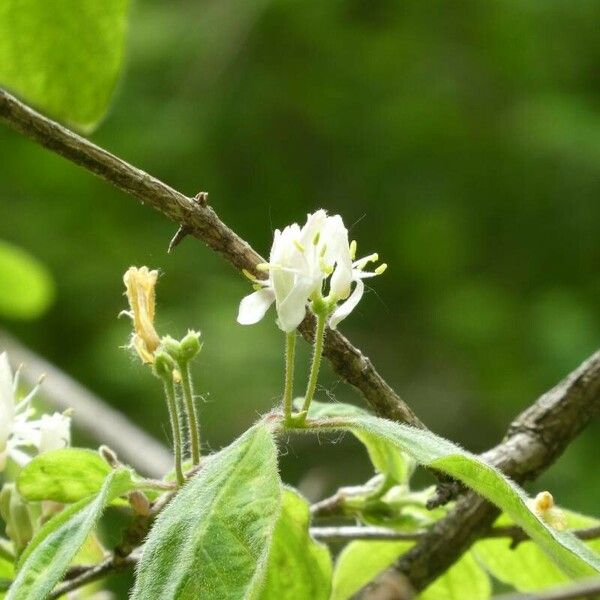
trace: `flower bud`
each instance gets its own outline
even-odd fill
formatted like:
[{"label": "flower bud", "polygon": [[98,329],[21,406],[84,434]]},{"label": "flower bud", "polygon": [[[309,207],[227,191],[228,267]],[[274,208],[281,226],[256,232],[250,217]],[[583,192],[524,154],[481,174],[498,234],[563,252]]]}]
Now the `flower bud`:
[{"label": "flower bud", "polygon": [[34,533],[34,526],[33,519],[28,506],[16,489],[15,484],[11,483],[6,483],[0,493],[0,513],[6,524],[6,533],[13,543],[17,554],[21,553],[32,538]]},{"label": "flower bud", "polygon": [[116,452],[109,447],[105,445],[101,445],[98,450],[99,453],[106,462],[114,469],[116,469],[122,466],[122,464],[119,460]]},{"label": "flower bud", "polygon": [[551,493],[547,491],[544,491],[537,494],[535,498],[529,501],[529,507],[539,518],[555,529],[561,531],[566,529],[567,527],[566,517],[563,511],[555,506],[553,497]]},{"label": "flower bud", "polygon": [[197,355],[201,350],[203,345],[200,340],[201,334],[191,329],[181,341],[176,340],[169,336],[163,337],[161,341],[162,347],[176,363],[186,363]]},{"label": "flower bud", "polygon": [[169,354],[161,349],[155,353],[154,357],[154,361],[155,361],[153,366],[154,372],[157,376],[163,379],[173,377],[173,372],[175,369],[175,363]]},{"label": "flower bud", "polygon": [[129,503],[133,510],[137,515],[144,516],[149,516],[151,511],[150,508],[150,503],[146,495],[142,492],[138,490],[135,490],[129,493],[128,498]]}]

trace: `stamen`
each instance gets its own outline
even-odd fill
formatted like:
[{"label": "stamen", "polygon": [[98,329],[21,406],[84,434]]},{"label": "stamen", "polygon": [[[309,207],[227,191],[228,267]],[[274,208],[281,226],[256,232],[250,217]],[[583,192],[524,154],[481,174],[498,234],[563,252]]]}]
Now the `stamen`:
[{"label": "stamen", "polygon": [[294,240],[293,242],[296,248],[302,253],[304,253],[305,249],[303,245],[297,240]]},{"label": "stamen", "polygon": [[268,263],[260,263],[256,265],[256,269],[259,271],[266,272],[271,268],[271,265]]},{"label": "stamen", "polygon": [[325,255],[327,251],[327,244],[324,244],[320,252],[320,256],[322,259]]},{"label": "stamen", "polygon": [[349,247],[350,255],[351,256],[351,260],[355,260],[356,256],[357,248],[357,244],[356,240],[352,240]]},{"label": "stamen", "polygon": [[386,271],[388,266],[386,263],[382,263],[381,265],[377,267],[374,271],[377,275],[381,275],[382,274]]},{"label": "stamen", "polygon": [[315,235],[313,239],[313,245],[317,246],[320,240],[320,231],[318,231]]},{"label": "stamen", "polygon": [[256,282],[257,280],[255,276],[252,273],[245,269],[242,269],[242,274],[248,279],[253,282]]},{"label": "stamen", "polygon": [[322,259],[319,264],[321,271],[330,276],[333,272],[333,266],[327,265]]}]

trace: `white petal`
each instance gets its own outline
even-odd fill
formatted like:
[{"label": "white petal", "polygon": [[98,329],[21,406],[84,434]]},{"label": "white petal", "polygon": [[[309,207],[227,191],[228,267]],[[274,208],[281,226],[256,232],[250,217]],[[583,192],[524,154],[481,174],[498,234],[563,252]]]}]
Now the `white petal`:
[{"label": "white petal", "polygon": [[11,369],[6,352],[3,352],[0,356],[0,451],[4,450],[7,441],[12,429],[15,413],[14,395],[13,386],[13,378]]},{"label": "white petal", "polygon": [[64,448],[70,445],[70,431],[71,419],[63,414],[57,413],[51,415],[43,414],[40,421],[40,433],[38,450],[40,454],[47,451]]},{"label": "white petal", "polygon": [[300,233],[299,242],[307,248],[308,248],[312,245],[316,235],[321,232],[322,229],[327,220],[327,214],[325,210],[320,209],[315,212],[307,215],[307,220]]},{"label": "white petal", "polygon": [[337,325],[351,313],[358,304],[364,292],[364,284],[360,278],[356,282],[356,286],[354,290],[347,300],[337,307],[331,316],[329,322],[330,329],[336,329]]},{"label": "white petal", "polygon": [[277,306],[278,324],[281,329],[286,332],[291,332],[301,323],[305,316],[306,312],[306,306],[308,299],[314,288],[314,281],[309,278],[298,278],[293,288],[285,300]]},{"label": "white petal", "polygon": [[239,324],[246,325],[254,324],[262,319],[269,307],[273,302],[275,298],[274,291],[270,288],[263,288],[243,298],[240,304],[237,320]]}]

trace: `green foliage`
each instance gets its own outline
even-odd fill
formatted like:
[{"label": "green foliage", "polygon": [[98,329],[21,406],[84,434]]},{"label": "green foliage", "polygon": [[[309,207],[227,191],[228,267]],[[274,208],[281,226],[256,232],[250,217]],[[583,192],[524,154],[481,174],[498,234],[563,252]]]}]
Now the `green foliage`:
[{"label": "green foliage", "polygon": [[305,499],[292,489],[286,488],[283,493],[282,510],[274,531],[272,544],[267,565],[264,585],[259,596],[260,600],[296,600],[300,599],[329,600],[332,576],[332,562],[328,548],[312,539],[309,533],[309,506]]},{"label": "green foliage", "polygon": [[[565,583],[569,580],[554,563],[547,558],[537,545],[527,541],[521,543],[515,548],[510,548],[511,540],[507,538],[490,539],[480,540],[474,547],[474,552],[481,564],[496,578],[520,591],[528,592],[547,588]],[[599,520],[568,511],[564,511],[569,529],[593,527],[599,524]],[[498,526],[513,525],[513,521],[504,514],[494,524]],[[585,543],[597,552],[600,551],[600,540],[596,539]]]},{"label": "green foliage", "polygon": [[400,450],[411,454],[421,464],[435,468],[458,479],[501,508],[525,531],[564,572],[573,577],[581,577],[600,571],[600,556],[594,553],[572,534],[555,530],[534,515],[527,505],[528,498],[524,492],[497,469],[484,462],[478,457],[463,450],[454,444],[430,432],[417,429],[375,417],[367,416],[335,420],[337,429],[359,430],[382,438],[395,445]]},{"label": "green foliage", "polygon": [[407,551],[414,543],[402,541],[395,542],[385,541],[353,541],[346,546],[337,558],[333,578],[333,587],[331,600],[346,600],[350,598],[375,576],[393,563],[396,559]]},{"label": "green foliage", "polygon": [[193,600],[200,598],[238,599],[244,597],[257,597],[267,561],[271,537],[280,512],[281,502],[281,485],[277,469],[276,448],[270,431],[263,424],[257,424],[221,452],[207,459],[197,476],[187,483],[159,516],[147,540],[138,569],[132,600],[159,598],[163,600]]},{"label": "green foliage", "polygon": [[0,6],[0,84],[12,90],[43,111],[63,121],[87,130],[93,127],[105,113],[122,63],[128,0],[62,0],[56,3],[45,0],[4,0]]},{"label": "green foliage", "polygon": [[106,506],[115,498],[131,489],[130,470],[122,469],[110,472],[97,496],[82,500],[64,510],[45,524],[35,536],[20,559],[18,574],[7,595],[8,600],[26,600],[45,598],[59,581],[92,532]]},{"label": "green foliage", "polygon": [[[24,319],[35,318],[44,312],[51,302],[54,296],[54,287],[51,277],[43,265],[25,251],[3,241],[0,241],[0,316],[16,319]],[[1,16],[2,9],[0,7],[0,30],[2,26]],[[0,33],[0,46],[2,42]]]},{"label": "green foliage", "polygon": [[50,500],[63,503],[73,503],[98,492],[101,488],[106,477],[112,470],[106,461],[95,451],[77,448],[66,448],[47,452],[36,457],[20,471],[17,481],[17,488],[20,494],[29,501]]},{"label": "green foliage", "polygon": [[[365,445],[371,461],[376,470],[390,480],[399,483],[406,483],[410,478],[414,470],[415,465],[414,461],[410,455],[399,450],[397,446],[378,436],[366,431],[353,430],[352,433]],[[324,418],[363,416],[370,415],[367,411],[357,406],[343,403],[325,403],[312,401],[309,412],[310,417],[315,419]],[[293,402],[298,409],[301,405],[303,400]]]},{"label": "green foliage", "polygon": [[[341,553],[337,560],[334,574],[332,600],[348,600],[370,581],[412,547],[413,542],[367,541],[354,541],[347,545]],[[491,585],[487,573],[478,565],[471,552],[467,552],[461,559],[418,596],[418,600],[462,600],[466,597],[470,600],[487,600],[491,593]]]}]

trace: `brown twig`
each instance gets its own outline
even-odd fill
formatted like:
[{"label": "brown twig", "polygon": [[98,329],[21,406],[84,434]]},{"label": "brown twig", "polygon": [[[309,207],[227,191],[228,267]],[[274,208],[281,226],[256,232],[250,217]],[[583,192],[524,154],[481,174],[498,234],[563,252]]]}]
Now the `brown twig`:
[{"label": "brown twig", "polygon": [[[213,209],[206,203],[205,198],[201,201],[188,197],[155,178],[35,111],[4,90],[0,90],[0,119],[17,132],[97,175],[121,190],[154,208],[185,229],[186,233],[196,237],[222,256],[239,271],[245,269],[261,277],[265,275],[256,271],[255,266],[265,261],[251,246],[221,221]],[[424,426],[413,412],[384,380],[369,360],[338,331],[328,331],[326,338],[325,354],[338,374],[361,392],[374,412],[381,416],[420,427]],[[312,340],[314,333],[314,318],[308,316],[299,328],[307,339]]]},{"label": "brown twig", "polygon": [[[592,419],[600,413],[600,351],[589,358],[550,391],[543,395],[512,422],[505,440],[481,456],[486,460],[501,469],[518,482],[530,480],[552,464]],[[402,580],[408,577],[416,591],[420,591],[451,566],[477,539],[487,534],[498,514],[496,508],[471,491],[458,499],[455,506],[446,517],[435,523],[410,551],[405,554],[383,575],[362,591],[362,597],[385,597],[385,588],[395,576]]]}]

